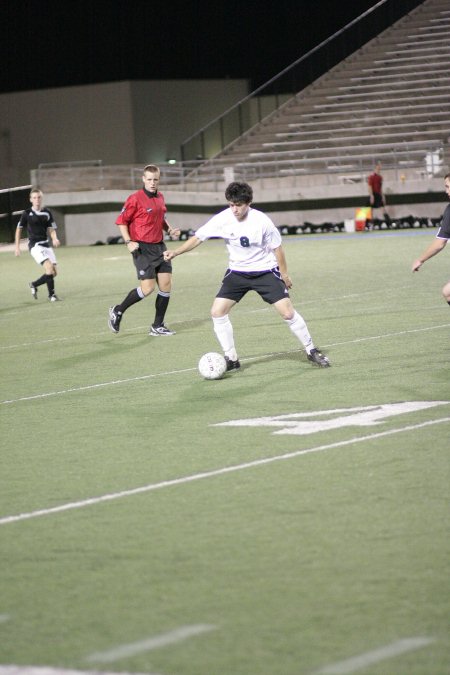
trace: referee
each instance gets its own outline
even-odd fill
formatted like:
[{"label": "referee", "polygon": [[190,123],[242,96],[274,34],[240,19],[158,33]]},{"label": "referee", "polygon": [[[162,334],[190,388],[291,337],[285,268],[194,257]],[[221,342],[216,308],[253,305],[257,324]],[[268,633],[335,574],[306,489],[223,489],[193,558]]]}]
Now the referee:
[{"label": "referee", "polygon": [[152,293],[158,285],[158,291],[155,302],[155,317],[148,333],[152,336],[170,336],[176,333],[163,324],[170,298],[172,274],[172,264],[164,259],[163,255],[166,248],[164,241],[164,232],[175,238],[179,237],[180,230],[169,225],[166,219],[166,207],[163,194],[159,192],[160,170],[156,165],[147,165],[144,169],[142,179],[144,187],[128,197],[116,222],[135,266],[139,285],[131,290],[121,303],[110,307],[108,324],[113,333],[118,333],[123,315],[126,310]]}]

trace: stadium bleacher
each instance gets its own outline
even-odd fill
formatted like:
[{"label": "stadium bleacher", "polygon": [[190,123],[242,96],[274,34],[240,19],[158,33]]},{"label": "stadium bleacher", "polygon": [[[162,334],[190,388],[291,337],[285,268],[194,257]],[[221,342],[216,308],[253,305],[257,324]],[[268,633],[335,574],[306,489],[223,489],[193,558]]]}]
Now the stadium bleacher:
[{"label": "stadium bleacher", "polygon": [[[245,180],[251,183],[257,195],[264,194],[264,207],[277,225],[290,233],[341,232],[345,223],[368,200],[366,178],[379,160],[388,191],[388,204],[394,207],[391,223],[372,221],[373,229],[435,226],[436,216],[443,211],[442,176],[450,170],[450,76],[446,67],[450,51],[447,39],[450,26],[450,8],[447,0],[425,0],[396,22],[293,95],[266,95],[257,91],[186,141],[186,145],[204,148],[201,156],[161,166],[161,182],[168,193],[173,210],[187,228],[196,227],[208,208],[217,210],[217,194],[222,195],[225,184],[231,180]],[[76,213],[78,192],[98,190],[110,205],[123,199],[117,191],[135,189],[140,186],[141,167],[127,165],[105,166],[100,162],[92,166],[75,163],[41,166],[32,174],[32,182],[41,185],[47,194],[71,193],[65,203],[58,195],[53,204],[61,207],[61,213]],[[247,129],[239,134],[240,121],[245,119]],[[84,208],[88,198],[79,196]],[[192,194],[189,208],[185,199]]]},{"label": "stadium bleacher", "polygon": [[[234,166],[241,176],[274,175],[286,170],[290,174],[350,171],[368,172],[378,158],[382,160],[384,173],[409,167],[426,172],[429,167],[429,158],[441,155],[450,135],[450,76],[446,67],[450,53],[448,30],[450,26],[450,8],[446,0],[428,0],[282,105],[277,110],[234,141],[229,146],[194,171],[196,178],[208,180],[211,171]],[[435,162],[432,172],[439,173],[442,163]]]}]

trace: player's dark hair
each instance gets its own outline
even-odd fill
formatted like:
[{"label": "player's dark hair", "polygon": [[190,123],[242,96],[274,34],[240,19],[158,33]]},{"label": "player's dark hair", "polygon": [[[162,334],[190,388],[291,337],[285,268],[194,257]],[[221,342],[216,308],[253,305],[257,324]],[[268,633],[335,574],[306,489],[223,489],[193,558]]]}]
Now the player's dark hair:
[{"label": "player's dark hair", "polygon": [[225,193],[225,197],[228,202],[239,203],[243,203],[248,204],[253,201],[253,191],[250,185],[244,182],[232,182],[227,186]]},{"label": "player's dark hair", "polygon": [[450,179],[450,173],[448,173],[444,176],[444,180],[449,179]]}]

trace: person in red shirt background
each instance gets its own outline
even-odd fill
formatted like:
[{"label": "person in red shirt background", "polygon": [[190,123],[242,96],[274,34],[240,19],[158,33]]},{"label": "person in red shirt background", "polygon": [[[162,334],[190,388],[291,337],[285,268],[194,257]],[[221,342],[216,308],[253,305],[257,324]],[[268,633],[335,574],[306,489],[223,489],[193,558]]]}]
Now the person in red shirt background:
[{"label": "person in red shirt background", "polygon": [[128,197],[116,222],[129,252],[131,253],[140,285],[131,290],[121,303],[110,307],[108,324],[113,333],[118,333],[124,312],[130,307],[152,293],[158,285],[158,291],[155,303],[155,318],[149,330],[150,336],[169,336],[176,333],[163,324],[171,293],[172,269],[170,261],[165,261],[163,255],[166,248],[164,241],[164,231],[174,238],[179,238],[180,230],[170,226],[166,219],[167,210],[163,195],[158,190],[160,178],[160,169],[154,165],[147,165],[144,169],[142,179],[144,187]]},{"label": "person in red shirt background", "polygon": [[367,180],[368,184],[370,206],[374,209],[383,207],[382,208],[386,209],[386,202],[383,190],[383,179],[381,173],[381,164],[377,162],[373,173],[369,175]]}]

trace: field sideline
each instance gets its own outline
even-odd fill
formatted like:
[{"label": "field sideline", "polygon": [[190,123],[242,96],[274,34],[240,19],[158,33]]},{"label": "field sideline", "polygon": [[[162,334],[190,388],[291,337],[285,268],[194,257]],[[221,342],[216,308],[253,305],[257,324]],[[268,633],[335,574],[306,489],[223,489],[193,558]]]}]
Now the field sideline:
[{"label": "field sideline", "polygon": [[1,580],[0,585],[0,675],[70,675],[73,671],[157,675],[329,675],[346,672],[367,675],[445,675],[450,655],[448,632],[448,503],[450,416],[449,309],[439,292],[448,277],[448,254],[446,250],[413,275],[409,266],[435,235],[435,230],[285,237],[284,242],[293,288],[290,297],[307,322],[316,344],[331,358],[332,369],[313,368],[278,315],[254,295],[246,297],[231,313],[242,370],[214,383],[202,380],[195,367],[202,352],[218,350],[208,311],[226,265],[224,244],[214,240],[174,260],[174,286],[166,323],[178,333],[166,339],[147,336],[155,302],[152,297],[128,310],[118,336],[107,328],[107,310],[137,283],[125,246],[59,248],[56,290],[63,302],[47,303],[44,292],[34,302],[27,286],[40,272],[26,250],[18,260],[9,249],[0,251],[3,285],[0,314],[2,377],[0,388],[0,414],[3,420],[0,513]]}]

